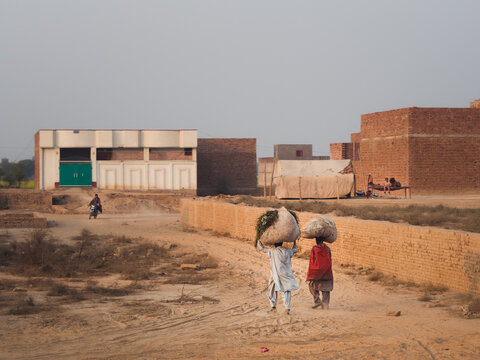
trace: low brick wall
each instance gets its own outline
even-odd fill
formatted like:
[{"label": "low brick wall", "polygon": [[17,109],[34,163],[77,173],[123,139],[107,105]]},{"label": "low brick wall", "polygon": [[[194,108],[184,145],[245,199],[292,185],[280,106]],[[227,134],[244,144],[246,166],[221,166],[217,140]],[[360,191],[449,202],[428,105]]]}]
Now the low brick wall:
[{"label": "low brick wall", "polygon": [[52,194],[48,192],[35,190],[9,189],[2,189],[0,192],[0,208],[5,209],[17,209],[47,212],[52,212]]},{"label": "low brick wall", "polygon": [[35,213],[20,213],[4,212],[0,212],[0,228],[47,228],[47,219]]},{"label": "low brick wall", "polygon": [[[336,242],[331,245],[333,262],[373,268],[385,274],[391,275],[402,281],[410,281],[419,284],[431,283],[438,286],[445,286],[456,291],[480,294],[480,234],[376,221],[369,221],[343,217],[331,217],[337,224],[339,236]],[[267,209],[212,201],[182,199],[180,204],[181,222],[190,227],[223,233],[235,238],[254,241],[255,236],[255,225],[258,218]],[[297,213],[301,227],[312,218],[319,215],[305,212]],[[299,245],[307,252],[313,244],[311,239],[300,239]]]}]

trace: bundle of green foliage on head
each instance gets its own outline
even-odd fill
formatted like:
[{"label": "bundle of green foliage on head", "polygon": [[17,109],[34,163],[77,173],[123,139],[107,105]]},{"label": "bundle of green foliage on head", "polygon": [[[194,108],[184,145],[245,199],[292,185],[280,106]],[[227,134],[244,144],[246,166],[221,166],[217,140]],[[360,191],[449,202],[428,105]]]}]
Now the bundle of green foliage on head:
[{"label": "bundle of green foliage on head", "polygon": [[[258,241],[266,230],[276,222],[278,218],[278,210],[269,210],[258,218],[256,226],[256,238],[254,244],[256,248]],[[294,211],[288,210],[290,213],[294,218],[298,225],[298,221],[296,213]]]},{"label": "bundle of green foliage on head", "polygon": [[265,213],[258,218],[256,226],[256,237],[254,245],[257,246],[258,241],[266,230],[276,222],[278,218],[278,211],[276,210],[270,210]]}]

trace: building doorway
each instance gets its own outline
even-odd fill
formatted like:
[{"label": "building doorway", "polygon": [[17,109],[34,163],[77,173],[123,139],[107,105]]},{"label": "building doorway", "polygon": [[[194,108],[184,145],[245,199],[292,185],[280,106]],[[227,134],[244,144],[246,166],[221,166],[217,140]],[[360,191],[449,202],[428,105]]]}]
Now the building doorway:
[{"label": "building doorway", "polygon": [[60,148],[60,165],[59,169],[60,179],[60,186],[92,186],[92,167],[90,153],[90,148]]}]

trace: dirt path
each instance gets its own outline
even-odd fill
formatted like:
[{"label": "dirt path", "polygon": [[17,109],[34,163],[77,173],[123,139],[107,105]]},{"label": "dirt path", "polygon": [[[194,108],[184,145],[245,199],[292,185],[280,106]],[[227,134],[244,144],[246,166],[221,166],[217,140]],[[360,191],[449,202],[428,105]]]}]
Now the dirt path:
[{"label": "dirt path", "polygon": [[[400,287],[388,288],[367,280],[365,276],[350,276],[337,264],[334,272],[335,282],[330,311],[311,309],[312,300],[304,281],[308,260],[293,258],[294,273],[300,284],[300,290],[293,294],[291,315],[284,314],[281,303],[276,314],[269,312],[266,290],[269,269],[268,258],[256,251],[251,244],[202,232],[184,232],[176,214],[105,215],[94,221],[88,221],[84,215],[48,215],[58,226],[51,229],[56,236],[66,241],[86,227],[97,234],[119,234],[139,236],[162,243],[178,244],[179,248],[209,253],[219,261],[218,280],[199,285],[171,285],[157,282],[147,291],[123,297],[94,302],[90,300],[62,306],[62,311],[23,316],[2,315],[0,325],[0,359],[250,359],[255,358],[280,359],[476,359],[480,353],[480,320],[466,320],[453,313],[454,307],[436,307],[431,304],[445,304],[455,296],[451,292],[436,296],[439,302],[424,303],[417,299],[423,294],[418,291]],[[182,293],[192,298],[207,296],[216,300],[187,303],[170,302],[179,298]],[[390,311],[401,311],[401,317],[385,316]],[[266,353],[258,352],[263,345],[271,350]],[[15,234],[20,235],[24,230],[15,230]]]}]

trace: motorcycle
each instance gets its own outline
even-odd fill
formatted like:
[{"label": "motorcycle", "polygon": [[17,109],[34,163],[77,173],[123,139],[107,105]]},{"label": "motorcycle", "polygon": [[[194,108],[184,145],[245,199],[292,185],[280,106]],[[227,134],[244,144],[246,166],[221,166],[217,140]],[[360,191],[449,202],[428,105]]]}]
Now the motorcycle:
[{"label": "motorcycle", "polygon": [[89,219],[91,219],[92,215],[96,220],[98,213],[98,206],[94,204],[91,204],[89,207]]}]

